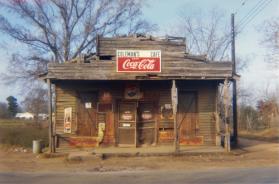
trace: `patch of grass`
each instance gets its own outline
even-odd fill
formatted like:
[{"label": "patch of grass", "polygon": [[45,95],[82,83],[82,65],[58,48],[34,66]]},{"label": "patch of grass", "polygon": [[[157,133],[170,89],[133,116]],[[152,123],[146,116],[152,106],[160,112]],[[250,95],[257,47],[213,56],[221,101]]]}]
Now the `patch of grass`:
[{"label": "patch of grass", "polygon": [[275,127],[273,128],[265,129],[261,130],[245,131],[246,130],[239,131],[239,136],[245,138],[257,140],[273,142],[279,142],[279,128]]},{"label": "patch of grass", "polygon": [[0,121],[0,144],[13,145],[15,145],[30,148],[32,147],[32,141],[34,140],[38,140],[38,139],[42,140],[44,145],[48,147],[48,129],[46,128],[40,128],[32,123],[19,120],[17,121],[15,120],[11,121]]},{"label": "patch of grass", "polygon": [[12,119],[0,119],[0,126],[21,126],[29,124],[33,124],[35,122],[32,120],[28,120]]}]

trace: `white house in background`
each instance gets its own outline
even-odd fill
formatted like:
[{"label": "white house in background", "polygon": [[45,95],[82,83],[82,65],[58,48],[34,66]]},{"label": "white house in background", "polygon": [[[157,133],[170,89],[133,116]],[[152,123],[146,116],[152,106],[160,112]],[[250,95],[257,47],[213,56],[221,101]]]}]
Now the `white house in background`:
[{"label": "white house in background", "polygon": [[38,117],[40,120],[46,120],[48,118],[48,114],[40,113],[39,112]]},{"label": "white house in background", "polygon": [[34,119],[34,114],[33,114],[29,112],[26,112],[22,113],[17,113],[15,117],[21,119]]}]

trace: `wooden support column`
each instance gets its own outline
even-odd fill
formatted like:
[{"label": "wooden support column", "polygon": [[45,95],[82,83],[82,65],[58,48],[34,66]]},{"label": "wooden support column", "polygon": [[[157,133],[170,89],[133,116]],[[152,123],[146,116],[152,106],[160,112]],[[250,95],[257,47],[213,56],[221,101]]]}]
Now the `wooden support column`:
[{"label": "wooden support column", "polygon": [[52,114],[52,92],[51,83],[50,79],[47,79],[48,89],[48,95],[49,99],[48,108],[49,118],[48,116],[49,124],[49,151],[50,153],[54,153],[55,152],[54,145],[55,147],[54,143],[53,128],[53,124],[52,119],[53,121]]},{"label": "wooden support column", "polygon": [[177,110],[178,94],[176,85],[176,81],[174,80],[172,80],[171,96],[172,100],[172,104],[174,120],[174,152],[177,153],[179,152],[179,135],[177,119]]},{"label": "wooden support column", "polygon": [[[52,133],[53,137],[52,135],[53,142],[52,147],[53,145],[53,150],[54,154],[56,152],[56,148],[58,143],[58,137],[56,135],[56,126],[55,119],[52,115]],[[51,96],[52,98],[50,99],[52,99],[51,103],[52,101],[51,106],[51,110],[52,114],[55,114],[56,110],[56,108],[57,107],[53,106],[53,101],[55,104],[56,100],[56,93],[55,95],[56,88],[55,84],[50,85],[52,86]]]},{"label": "wooden support column", "polygon": [[230,102],[229,97],[229,82],[227,78],[224,82],[224,94],[223,98],[225,114],[225,148],[227,152],[230,152],[231,148],[230,143],[230,121],[229,106]]},{"label": "wooden support column", "polygon": [[216,106],[214,116],[215,114],[216,128],[216,146],[221,146],[221,136],[220,121],[221,123],[220,116],[220,110],[218,104],[219,106],[219,83],[216,88],[216,100],[215,102]]}]

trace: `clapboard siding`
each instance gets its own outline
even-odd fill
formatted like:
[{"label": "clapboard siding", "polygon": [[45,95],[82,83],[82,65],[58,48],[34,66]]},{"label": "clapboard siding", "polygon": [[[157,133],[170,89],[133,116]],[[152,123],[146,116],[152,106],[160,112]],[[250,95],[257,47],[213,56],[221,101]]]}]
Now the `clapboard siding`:
[{"label": "clapboard siding", "polygon": [[204,144],[207,145],[213,145],[215,144],[215,140],[216,132],[215,122],[213,118],[213,113],[215,112],[216,108],[216,87],[217,83],[208,81],[209,82],[201,81],[196,83],[184,81],[184,82],[180,81],[179,83],[178,81],[178,88],[179,90],[183,90],[196,91],[198,94],[198,120],[199,128],[198,135],[204,137]]},{"label": "clapboard siding", "polygon": [[199,99],[198,103],[199,109],[199,125],[200,129],[199,134],[204,137],[204,143],[207,144],[215,144],[215,135],[216,133],[215,122],[213,118],[213,113],[215,112],[216,106],[215,102],[217,101],[215,100],[216,94],[216,87],[212,85],[206,85],[208,86],[203,86],[199,87]]},{"label": "clapboard siding", "polygon": [[58,134],[63,134],[64,132],[64,109],[70,107],[72,108],[72,133],[75,134],[76,128],[76,95],[74,91],[74,90],[69,89],[61,87],[60,85],[56,85],[55,89],[56,97],[55,119],[55,132]]},{"label": "clapboard siding", "polygon": [[100,37],[98,40],[98,55],[101,56],[114,56],[116,55],[116,51],[117,49],[122,50],[120,49],[139,50],[145,49],[154,50],[161,50],[162,52],[162,56],[174,56],[174,52],[176,57],[180,57],[183,58],[186,50],[186,45],[184,41],[185,40],[174,41],[164,40],[160,40],[160,41],[136,38],[124,38],[126,37],[118,38],[106,38]]},{"label": "clapboard siding", "polygon": [[97,55],[89,55],[82,58],[84,59],[75,59],[69,62],[61,63],[50,63],[48,66],[48,72],[41,77],[46,78],[61,80],[154,80],[154,78],[149,78],[148,73],[140,72],[142,73],[121,73],[116,70],[116,49],[135,50],[161,50],[161,72],[152,73],[156,75],[156,80],[177,79],[183,79],[187,80],[194,79],[196,80],[201,79],[219,79],[232,78],[232,62],[208,62],[205,56],[195,56],[185,53],[186,49],[185,40],[182,38],[175,38],[175,37],[163,39],[159,38],[159,39],[151,37],[120,37],[110,38],[98,37],[97,42]]},{"label": "clapboard siding", "polygon": [[[137,77],[146,77],[146,73],[120,73],[116,72],[116,65],[114,61],[112,62],[106,62],[84,63],[71,63],[55,64],[53,63],[48,65],[48,73],[46,77],[54,79],[79,80],[135,80],[140,79]],[[220,63],[204,63],[200,62],[196,63],[181,62],[169,62],[164,64],[164,61],[162,61],[162,68],[160,73],[156,73],[157,77],[157,80],[174,79],[178,78],[199,79],[223,79],[232,76],[232,66],[230,62]],[[146,80],[152,80],[147,77]]]}]

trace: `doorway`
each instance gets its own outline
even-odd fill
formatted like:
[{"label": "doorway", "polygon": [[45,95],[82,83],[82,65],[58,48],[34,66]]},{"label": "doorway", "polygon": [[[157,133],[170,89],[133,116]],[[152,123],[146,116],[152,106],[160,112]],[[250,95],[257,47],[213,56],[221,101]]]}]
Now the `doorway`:
[{"label": "doorway", "polygon": [[138,101],[130,102],[122,101],[118,103],[118,146],[133,146],[135,147],[140,146],[151,145],[155,143],[156,132],[156,120],[154,104],[153,102]]},{"label": "doorway", "polygon": [[196,140],[197,140],[199,128],[198,124],[197,109],[197,92],[193,91],[180,91],[178,97],[178,102],[179,100],[178,107],[178,112],[177,117],[179,129],[179,143],[182,145],[194,144],[192,143]]},{"label": "doorway", "polygon": [[96,119],[97,93],[95,92],[80,92],[78,93],[79,101],[78,99],[77,118],[78,122],[77,127],[77,134],[81,136],[96,136],[97,132],[96,123]]},{"label": "doorway", "polygon": [[156,121],[154,103],[152,102],[139,102],[137,111],[138,113],[137,126],[137,145],[140,146],[146,146],[151,145],[155,143],[155,134],[156,128],[155,130]]}]

